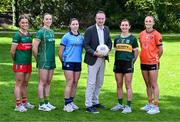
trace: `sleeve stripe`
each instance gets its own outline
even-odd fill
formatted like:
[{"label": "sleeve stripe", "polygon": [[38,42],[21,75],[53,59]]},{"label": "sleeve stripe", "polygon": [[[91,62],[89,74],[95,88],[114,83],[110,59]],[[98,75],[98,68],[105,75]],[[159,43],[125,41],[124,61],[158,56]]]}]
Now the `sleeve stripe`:
[{"label": "sleeve stripe", "polygon": [[157,44],[159,45],[155,45],[158,46],[162,46],[162,44]]},{"label": "sleeve stripe", "polygon": [[133,48],[133,50],[138,50],[138,48]]},{"label": "sleeve stripe", "polygon": [[67,45],[65,45],[61,43],[59,44],[65,47]]},{"label": "sleeve stripe", "polygon": [[40,39],[36,38],[34,38],[34,40],[41,41]]},{"label": "sleeve stripe", "polygon": [[18,45],[18,43],[12,42],[12,44],[17,45]]}]

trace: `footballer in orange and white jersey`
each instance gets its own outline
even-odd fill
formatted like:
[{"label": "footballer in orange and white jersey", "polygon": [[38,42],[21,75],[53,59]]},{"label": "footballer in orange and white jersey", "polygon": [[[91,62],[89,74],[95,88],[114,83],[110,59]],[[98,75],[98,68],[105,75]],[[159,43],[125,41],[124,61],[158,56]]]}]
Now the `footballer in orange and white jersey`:
[{"label": "footballer in orange and white jersey", "polygon": [[156,47],[161,46],[162,46],[162,37],[160,33],[156,30],[155,29],[151,32],[148,32],[145,30],[140,33],[140,44],[141,48],[140,57],[141,64],[158,64],[159,62],[159,56],[158,54],[159,48]]}]

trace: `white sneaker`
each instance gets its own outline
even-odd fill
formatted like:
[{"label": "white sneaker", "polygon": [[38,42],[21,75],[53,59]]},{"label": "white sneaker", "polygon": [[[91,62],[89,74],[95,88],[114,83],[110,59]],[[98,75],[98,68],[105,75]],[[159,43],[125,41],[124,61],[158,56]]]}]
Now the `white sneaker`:
[{"label": "white sneaker", "polygon": [[22,104],[25,108],[30,109],[34,109],[35,107],[35,106],[31,104],[28,102],[24,104]]},{"label": "white sneaker", "polygon": [[78,110],[80,108],[78,106],[73,103],[75,102],[71,102],[70,105],[72,106],[73,110]]},{"label": "white sneaker", "polygon": [[148,111],[154,106],[152,105],[149,104],[145,105],[145,106],[140,108],[140,110],[144,111]]},{"label": "white sneaker", "polygon": [[131,107],[127,106],[126,105],[122,112],[123,113],[125,114],[130,113],[132,112]]},{"label": "white sneaker", "polygon": [[39,106],[38,110],[41,111],[51,111],[51,109],[50,108],[45,105],[47,104],[42,104],[44,105],[39,105]]},{"label": "white sneaker", "polygon": [[124,108],[124,106],[118,103],[117,105],[112,108],[111,107],[111,111],[116,111],[125,109]]},{"label": "white sneaker", "polygon": [[67,112],[72,112],[74,110],[71,105],[70,103],[66,105],[65,104],[63,110]]},{"label": "white sneaker", "polygon": [[155,114],[160,113],[159,107],[155,106],[151,108],[147,113],[150,114]]},{"label": "white sneaker", "polygon": [[52,105],[48,102],[49,103],[45,105],[50,108],[52,110],[56,109],[56,107]]},{"label": "white sneaker", "polygon": [[14,110],[20,112],[26,112],[27,110],[24,106],[20,104],[18,107],[17,104]]}]

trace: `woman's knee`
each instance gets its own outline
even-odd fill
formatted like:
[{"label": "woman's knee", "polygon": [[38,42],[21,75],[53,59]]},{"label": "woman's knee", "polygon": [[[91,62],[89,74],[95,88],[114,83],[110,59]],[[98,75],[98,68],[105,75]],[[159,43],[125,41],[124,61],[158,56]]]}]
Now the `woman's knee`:
[{"label": "woman's knee", "polygon": [[117,84],[117,89],[122,89],[122,84],[118,83]]},{"label": "woman's knee", "polygon": [[151,88],[152,87],[152,83],[150,82],[145,82],[147,88]]},{"label": "woman's knee", "polygon": [[39,85],[43,86],[47,84],[47,81],[45,80],[40,79],[39,81]]},{"label": "woman's knee", "polygon": [[73,81],[74,80],[70,79],[66,81],[66,87],[72,87],[73,83]]},{"label": "woman's knee", "polygon": [[21,82],[16,82],[15,86],[18,87],[22,87],[23,86]]},{"label": "woman's knee", "polygon": [[152,86],[153,90],[154,89],[158,88],[158,84],[157,83],[153,83]]},{"label": "woman's knee", "polygon": [[73,81],[73,86],[76,87],[77,87],[78,83],[78,81]]},{"label": "woman's knee", "polygon": [[126,83],[126,85],[125,86],[127,90],[132,89],[131,83]]},{"label": "woman's knee", "polygon": [[28,85],[28,81],[26,80],[24,81],[23,81],[22,85],[23,83],[23,86],[27,87]]},{"label": "woman's knee", "polygon": [[17,78],[16,81],[16,86],[22,86],[24,81],[22,78]]}]

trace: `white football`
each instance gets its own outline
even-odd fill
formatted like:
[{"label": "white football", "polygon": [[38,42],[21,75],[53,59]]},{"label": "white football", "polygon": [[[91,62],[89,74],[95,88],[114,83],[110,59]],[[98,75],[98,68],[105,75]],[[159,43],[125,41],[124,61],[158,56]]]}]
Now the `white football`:
[{"label": "white football", "polygon": [[104,56],[107,56],[109,52],[109,48],[106,46],[108,45],[102,44],[98,46],[96,50],[98,53]]}]

